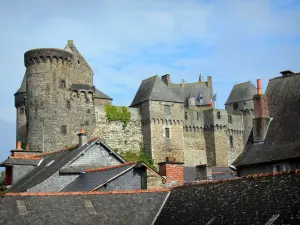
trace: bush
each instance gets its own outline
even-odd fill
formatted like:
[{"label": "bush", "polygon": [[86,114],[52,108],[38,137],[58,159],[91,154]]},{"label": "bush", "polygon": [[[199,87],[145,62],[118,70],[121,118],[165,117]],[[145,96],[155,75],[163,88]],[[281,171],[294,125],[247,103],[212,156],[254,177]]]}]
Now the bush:
[{"label": "bush", "polygon": [[157,172],[157,168],[155,166],[153,160],[144,152],[146,151],[140,150],[141,151],[137,153],[133,152],[121,152],[120,154],[125,160],[129,162],[134,161],[141,161],[145,163],[151,168]]},{"label": "bush", "polygon": [[127,108],[123,106],[119,107],[119,106],[106,105],[105,108],[106,115],[107,119],[111,122],[112,121],[120,121],[124,123],[124,126],[126,126],[130,120],[131,116],[130,112],[129,112],[128,108]]}]

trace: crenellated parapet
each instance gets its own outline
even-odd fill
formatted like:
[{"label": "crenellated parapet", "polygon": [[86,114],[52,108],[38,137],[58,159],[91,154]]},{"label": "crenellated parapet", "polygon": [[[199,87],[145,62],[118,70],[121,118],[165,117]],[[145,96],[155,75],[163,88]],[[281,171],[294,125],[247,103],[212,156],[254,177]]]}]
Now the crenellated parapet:
[{"label": "crenellated parapet", "polygon": [[67,62],[71,62],[73,58],[73,54],[70,52],[64,50],[52,48],[42,48],[40,49],[34,49],[27,51],[24,55],[24,63],[26,67],[30,66],[31,65],[40,63],[44,63],[48,61],[53,62],[62,62],[60,63]]}]

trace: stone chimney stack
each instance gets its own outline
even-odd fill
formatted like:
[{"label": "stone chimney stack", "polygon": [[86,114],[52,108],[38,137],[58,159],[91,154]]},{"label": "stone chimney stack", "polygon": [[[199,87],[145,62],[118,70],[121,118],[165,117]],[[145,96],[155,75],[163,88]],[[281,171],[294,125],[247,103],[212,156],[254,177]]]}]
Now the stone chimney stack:
[{"label": "stone chimney stack", "polygon": [[84,128],[81,128],[79,135],[78,133],[79,139],[79,145],[80,147],[86,144],[87,142],[87,134],[86,136]]},{"label": "stone chimney stack", "polygon": [[170,74],[166,74],[162,76],[161,75],[161,79],[165,82],[164,83],[167,85],[171,84],[171,79]]},{"label": "stone chimney stack", "polygon": [[270,119],[268,105],[268,99],[266,95],[262,93],[262,83],[261,79],[257,79],[257,94],[253,96],[254,105],[255,117],[253,120],[253,139],[254,143],[263,142],[269,125]]},{"label": "stone chimney stack", "polygon": [[184,163],[182,162],[176,162],[176,159],[172,157],[166,157],[166,160],[167,161],[158,163],[159,165],[159,173],[160,175],[165,177],[166,179],[166,186],[168,187],[172,187],[182,185],[184,184]]},{"label": "stone chimney stack", "polygon": [[196,166],[197,178],[199,180],[212,180],[212,171],[211,167],[206,165],[207,164],[200,164],[202,165],[198,165]]}]

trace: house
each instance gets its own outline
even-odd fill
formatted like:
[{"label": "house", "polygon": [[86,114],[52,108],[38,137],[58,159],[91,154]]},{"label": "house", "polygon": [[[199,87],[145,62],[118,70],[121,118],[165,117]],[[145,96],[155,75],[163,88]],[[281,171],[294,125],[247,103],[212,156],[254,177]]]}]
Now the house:
[{"label": "house", "polygon": [[245,176],[251,174],[276,172],[300,169],[300,97],[299,93],[300,87],[300,73],[295,73],[289,70],[281,72],[281,76],[270,80],[267,89],[266,94],[262,94],[260,81],[258,79],[258,93],[253,96],[255,112],[255,117],[253,121],[253,130],[248,144],[244,152],[233,162],[231,167],[237,172],[239,176]]},{"label": "house", "polygon": [[48,192],[71,191],[121,190],[133,190],[157,188],[158,187],[162,188],[164,184],[164,178],[143,162],[128,162],[117,153],[112,150],[101,138],[95,138],[88,141],[83,129],[79,135],[79,143],[78,145],[56,151],[45,153],[34,152],[30,150],[26,150],[20,149],[20,142],[17,150],[12,150],[12,155],[0,165],[6,168],[6,184],[9,192]]}]

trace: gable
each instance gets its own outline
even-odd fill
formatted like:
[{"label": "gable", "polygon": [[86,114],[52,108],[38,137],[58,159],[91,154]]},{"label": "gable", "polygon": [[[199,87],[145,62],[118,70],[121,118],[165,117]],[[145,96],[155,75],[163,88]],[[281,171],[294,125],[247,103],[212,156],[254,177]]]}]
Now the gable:
[{"label": "gable", "polygon": [[81,153],[78,157],[73,159],[70,163],[64,166],[60,171],[63,172],[81,172],[91,168],[100,167],[112,166],[120,164],[125,162],[126,161],[119,156],[113,151],[106,146],[101,143],[96,143],[96,144],[89,148],[85,151]]}]

